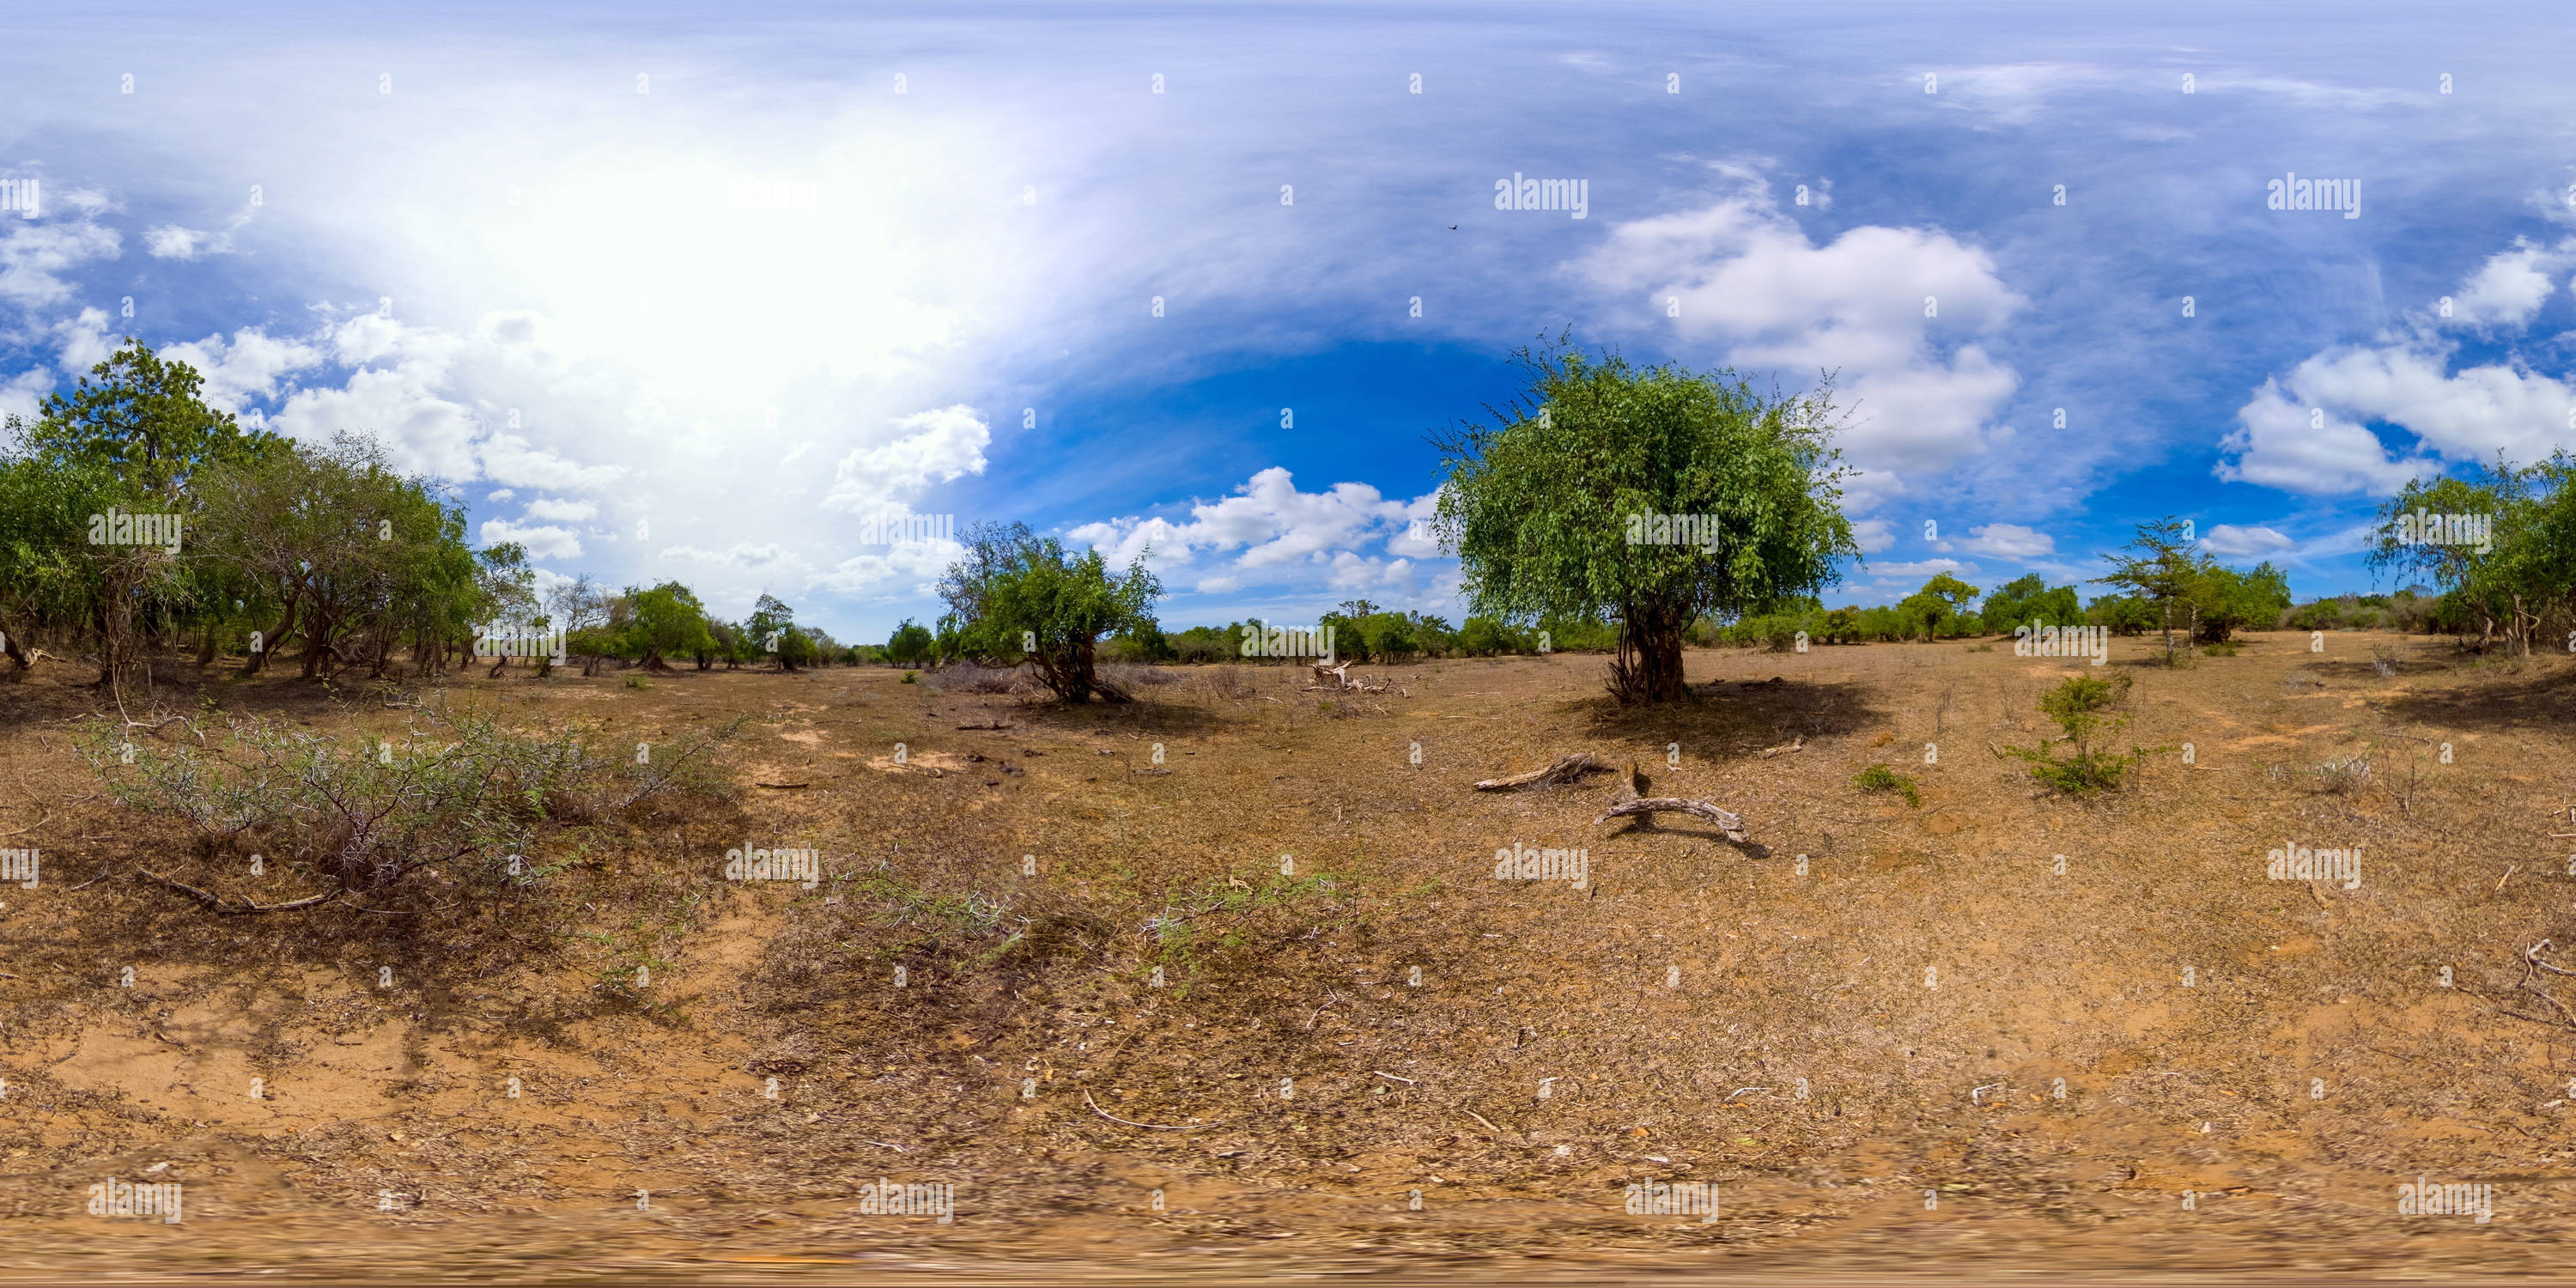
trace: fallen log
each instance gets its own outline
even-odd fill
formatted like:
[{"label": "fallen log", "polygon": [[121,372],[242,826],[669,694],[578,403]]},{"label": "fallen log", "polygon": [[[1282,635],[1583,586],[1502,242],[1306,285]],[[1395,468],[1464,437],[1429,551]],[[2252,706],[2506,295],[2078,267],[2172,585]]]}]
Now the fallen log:
[{"label": "fallen log", "polygon": [[1705,801],[1676,798],[1643,798],[1637,787],[1642,781],[1634,762],[1630,762],[1620,779],[1618,794],[1612,805],[1594,821],[1596,825],[1618,817],[1648,816],[1662,812],[1685,813],[1714,823],[1731,842],[1743,844],[1747,839],[1740,816]]},{"label": "fallen log", "polygon": [[1541,784],[1552,785],[1576,781],[1585,774],[1609,771],[1607,766],[1600,764],[1588,753],[1573,753],[1560,758],[1545,768],[1507,777],[1479,781],[1473,785],[1477,791],[1500,791]]},{"label": "fallen log", "polygon": [[1740,816],[1705,801],[1676,798],[1633,798],[1616,803],[1593,821],[1597,824],[1619,817],[1649,815],[1661,812],[1683,813],[1704,819],[1717,825],[1731,842],[1744,843],[1747,839]]}]

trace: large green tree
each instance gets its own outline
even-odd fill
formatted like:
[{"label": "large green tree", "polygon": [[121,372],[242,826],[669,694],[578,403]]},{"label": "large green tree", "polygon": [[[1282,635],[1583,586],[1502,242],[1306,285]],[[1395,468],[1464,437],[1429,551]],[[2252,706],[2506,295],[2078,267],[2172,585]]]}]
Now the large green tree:
[{"label": "large green tree", "polygon": [[1104,636],[1134,632],[1155,626],[1152,606],[1163,590],[1141,555],[1121,574],[1112,574],[1096,547],[1071,556],[1056,538],[1036,536],[1025,524],[983,524],[965,534],[966,556],[948,568],[939,590],[953,612],[959,654],[996,664],[1031,664],[1042,682],[1063,701],[1081,703],[1096,694],[1114,703],[1129,700],[1122,688],[1103,681],[1096,671],[1098,641]]},{"label": "large green tree", "polygon": [[1477,613],[1514,621],[1615,619],[1619,634],[1608,688],[1622,704],[1682,699],[1684,631],[1696,620],[1764,612],[1839,580],[1838,561],[1860,555],[1839,505],[1841,469],[1829,441],[1833,410],[1828,383],[1805,395],[1765,394],[1729,370],[1704,374],[1551,348],[1519,354],[1530,385],[1488,423],[1471,423],[1435,439],[1449,473],[1436,512],[1438,535],[1460,558],[1468,600]]}]

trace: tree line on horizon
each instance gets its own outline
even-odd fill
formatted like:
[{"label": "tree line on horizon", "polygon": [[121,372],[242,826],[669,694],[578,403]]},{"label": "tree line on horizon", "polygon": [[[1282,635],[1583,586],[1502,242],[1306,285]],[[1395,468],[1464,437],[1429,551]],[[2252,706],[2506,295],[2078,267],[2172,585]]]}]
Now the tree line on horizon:
[{"label": "tree line on horizon", "polygon": [[[1102,663],[1255,661],[1244,641],[1276,624],[1251,619],[1166,633],[1153,611],[1164,591],[1140,553],[1123,571],[1017,523],[972,528],[937,590],[949,610],[932,626],[906,618],[882,645],[844,645],[766,593],[740,622],[720,618],[678,580],[611,591],[583,576],[544,587],[521,545],[469,543],[465,512],[434,480],[396,470],[373,437],[347,433],[314,445],[243,427],[201,401],[199,373],[131,339],[72,388],[45,398],[34,421],[10,417],[0,449],[0,650],[22,676],[42,647],[89,657],[104,685],[161,653],[193,649],[201,669],[236,655],[247,677],[290,655],[304,678],[392,675],[403,651],[415,676],[475,663],[485,634],[560,636],[589,676],[610,664],[647,670],[873,664],[1026,666],[1058,698],[1124,700]],[[1944,571],[1894,606],[1825,608],[1821,596],[1860,555],[1841,509],[1830,378],[1803,395],[1763,391],[1730,371],[1699,373],[1573,351],[1560,345],[1519,354],[1530,385],[1491,419],[1434,436],[1447,470],[1434,526],[1460,560],[1463,621],[1351,599],[1325,615],[1339,658],[1362,662],[1551,651],[1612,653],[1606,686],[1622,704],[1678,700],[1684,646],[1930,640],[2030,626],[2089,625],[2211,646],[2244,629],[2381,626],[2442,631],[2523,650],[2569,624],[2576,594],[2576,471],[2564,450],[2545,462],[2411,484],[2386,504],[2371,567],[2431,578],[2435,586],[2293,606],[2285,573],[2269,562],[2243,572],[2210,559],[2175,518],[2144,523],[2098,582],[2112,590],[2089,601],[2031,574],[1986,593]],[[2438,511],[2489,516],[2476,546],[2399,537],[2399,518]],[[1637,514],[1693,515],[1689,544],[1640,542]]]}]

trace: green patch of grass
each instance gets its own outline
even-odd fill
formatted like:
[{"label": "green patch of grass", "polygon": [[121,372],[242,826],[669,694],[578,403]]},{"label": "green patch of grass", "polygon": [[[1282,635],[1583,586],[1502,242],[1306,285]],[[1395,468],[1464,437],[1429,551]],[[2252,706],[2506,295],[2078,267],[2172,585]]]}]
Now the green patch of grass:
[{"label": "green patch of grass", "polygon": [[2207,656],[2228,657],[2237,656],[2241,650],[2241,645],[2234,641],[2223,641],[2204,646],[2202,650]]},{"label": "green patch of grass", "polygon": [[1884,764],[1874,764],[1857,773],[1853,780],[1854,786],[1864,791],[1885,791],[1900,794],[1911,808],[1921,808],[1918,784],[1912,779],[1897,773]]},{"label": "green patch of grass", "polygon": [[917,673],[908,669],[900,678],[900,683],[907,684],[913,684],[917,682]]}]

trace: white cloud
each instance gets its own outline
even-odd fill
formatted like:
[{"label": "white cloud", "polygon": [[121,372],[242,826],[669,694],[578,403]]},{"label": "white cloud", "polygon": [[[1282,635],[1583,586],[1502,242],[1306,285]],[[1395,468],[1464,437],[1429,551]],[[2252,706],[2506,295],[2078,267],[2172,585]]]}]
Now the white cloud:
[{"label": "white cloud", "polygon": [[1868,568],[1872,579],[1896,578],[1905,580],[1926,579],[1943,571],[1957,574],[1975,571],[1975,565],[1948,558],[1937,558],[1928,560],[1898,563],[1873,564]]},{"label": "white cloud", "polygon": [[2303,404],[2268,377],[2253,399],[2237,412],[2241,428],[2222,441],[2222,451],[2236,454],[2233,461],[2222,461],[2217,468],[2218,477],[2313,495],[2360,491],[2381,494],[2394,492],[2409,479],[2436,469],[2435,463],[2419,457],[2402,463],[2391,458],[2375,435],[2355,421]]},{"label": "white cloud", "polygon": [[2246,526],[2220,524],[2213,527],[2204,535],[2202,542],[2212,553],[2226,557],[2245,557],[2271,554],[2292,549],[2297,543],[2277,530],[2267,526]]},{"label": "white cloud", "polygon": [[2453,299],[2452,322],[2465,325],[2503,325],[2518,327],[2528,326],[2552,291],[2551,274],[2564,269],[2574,259],[2569,242],[2547,251],[2525,239],[2518,239],[2513,247],[2491,257],[2460,289]]},{"label": "white cloud", "polygon": [[113,260],[120,254],[121,240],[117,231],[82,220],[67,222],[28,222],[13,218],[0,221],[6,235],[0,235],[0,299],[26,306],[56,305],[70,299],[73,288],[61,275],[91,260]]},{"label": "white cloud", "polygon": [[1995,333],[2027,302],[2001,282],[1991,256],[1940,231],[1876,226],[1853,228],[1820,246],[1780,210],[1768,188],[1730,168],[1743,190],[1704,208],[1616,225],[1605,244],[1576,267],[1592,283],[1649,307],[1659,319],[1677,305],[1676,327],[1686,336],[1716,341],[1739,368],[1793,371],[1839,370],[1838,402],[1853,414],[1836,440],[1863,473],[1848,485],[1847,505],[1860,511],[1904,490],[1907,473],[1942,471],[1985,449],[1984,425],[2019,385],[2019,376],[1990,357],[1976,339]]},{"label": "white cloud", "polygon": [[1231,594],[1239,590],[1243,584],[1240,579],[1228,576],[1214,576],[1201,579],[1196,586],[1197,593],[1211,595]]},{"label": "white cloud", "polygon": [[1885,519],[1871,518],[1853,521],[1852,528],[1856,543],[1864,554],[1875,554],[1890,548],[1896,543],[1891,523]]},{"label": "white cloud", "polygon": [[549,497],[533,498],[525,505],[525,513],[534,518],[566,522],[582,522],[596,517],[599,507],[588,501],[571,501]]},{"label": "white cloud", "polygon": [[2006,559],[2029,559],[2055,553],[2054,537],[2047,532],[2015,524],[1999,523],[1972,527],[1970,538],[1962,543],[1973,552]]},{"label": "white cloud", "polygon": [[187,362],[204,376],[203,395],[208,404],[222,410],[238,412],[253,401],[275,397],[290,374],[311,368],[325,359],[322,350],[300,341],[270,337],[262,328],[248,327],[237,330],[229,341],[219,334],[167,346],[161,353],[165,359]]},{"label": "white cloud", "polygon": [[932,485],[952,482],[968,473],[981,474],[986,466],[984,451],[991,438],[988,422],[970,407],[960,404],[897,418],[891,422],[892,433],[849,451],[837,464],[832,487],[820,503],[827,508],[860,515],[888,508]]},{"label": "white cloud", "polygon": [[570,530],[554,525],[523,526],[506,519],[485,520],[478,529],[479,540],[487,545],[514,541],[524,546],[532,558],[572,558],[582,555],[582,547],[577,537]]},{"label": "white cloud", "polygon": [[[2458,344],[2433,330],[2439,318],[2418,316],[2413,326],[2370,344],[2329,348],[2302,361],[2285,375],[2268,377],[2238,413],[2239,428],[2223,440],[2218,476],[2312,495],[2393,493],[2409,479],[2438,472],[2444,459],[2457,462],[2542,459],[2564,442],[2566,409],[2576,405],[2576,385],[2533,370],[2519,354],[2452,371]],[[2452,321],[2511,333],[2527,326],[2550,291],[2548,274],[2576,261],[2576,242],[2547,251],[2522,241],[2487,260],[2456,293]],[[2416,452],[2400,459],[2367,427],[2372,421],[2394,425],[2418,439]]]},{"label": "white cloud", "polygon": [[205,236],[192,230],[172,225],[162,225],[148,229],[144,235],[147,251],[153,258],[191,260],[197,257],[199,244]]}]

